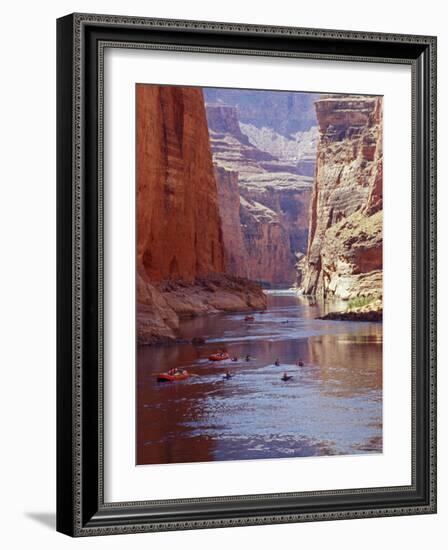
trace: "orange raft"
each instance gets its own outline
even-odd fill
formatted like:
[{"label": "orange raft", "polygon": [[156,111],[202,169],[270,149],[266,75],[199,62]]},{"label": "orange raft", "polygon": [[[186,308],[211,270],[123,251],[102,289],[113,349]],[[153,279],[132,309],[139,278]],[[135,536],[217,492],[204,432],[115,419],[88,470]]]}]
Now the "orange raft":
[{"label": "orange raft", "polygon": [[208,359],[211,361],[218,361],[225,360],[230,358],[229,354],[225,352],[220,352],[222,353],[216,353],[209,356]]},{"label": "orange raft", "polygon": [[188,371],[184,370],[185,371],[178,372],[174,374],[166,373],[161,373],[157,375],[157,381],[160,382],[167,382],[183,380],[188,379],[189,375]]}]

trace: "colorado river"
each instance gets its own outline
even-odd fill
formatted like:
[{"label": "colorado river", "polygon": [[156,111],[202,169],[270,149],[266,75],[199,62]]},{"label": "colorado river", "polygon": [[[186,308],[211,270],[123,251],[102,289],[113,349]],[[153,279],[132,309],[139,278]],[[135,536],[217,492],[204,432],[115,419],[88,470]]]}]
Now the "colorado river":
[{"label": "colorado river", "polygon": [[[187,343],[168,346],[138,348],[137,394],[137,464],[172,463],[272,458],[282,458],[382,452],[382,323],[327,321],[315,319],[323,313],[323,306],[287,292],[268,293],[268,310],[264,313],[252,313],[254,322],[246,322],[244,313],[216,314],[182,320],[181,337],[186,340],[202,336],[206,342],[197,346]],[[174,367],[182,367],[197,375],[184,381],[158,383],[155,375]],[[210,362],[207,357],[219,349],[224,349],[239,361]],[[287,383],[281,380],[284,371],[293,376]],[[226,370],[235,375],[229,380],[222,379]],[[304,362],[302,368],[296,365],[298,358]],[[250,361],[244,359],[249,353]]]}]

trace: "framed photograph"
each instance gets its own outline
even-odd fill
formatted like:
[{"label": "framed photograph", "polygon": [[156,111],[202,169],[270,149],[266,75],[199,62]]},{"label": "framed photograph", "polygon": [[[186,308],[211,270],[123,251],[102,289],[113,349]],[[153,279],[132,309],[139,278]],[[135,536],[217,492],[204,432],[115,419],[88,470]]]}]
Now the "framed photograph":
[{"label": "framed photograph", "polygon": [[72,536],[79,536],[436,513],[436,234],[436,37],[83,14],[72,14],[57,21],[58,261],[58,449],[57,530]]}]

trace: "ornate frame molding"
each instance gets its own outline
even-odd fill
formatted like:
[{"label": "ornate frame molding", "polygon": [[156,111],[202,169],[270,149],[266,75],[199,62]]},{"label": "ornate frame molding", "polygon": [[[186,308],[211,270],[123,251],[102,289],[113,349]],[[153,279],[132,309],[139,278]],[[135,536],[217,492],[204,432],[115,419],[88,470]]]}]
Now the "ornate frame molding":
[{"label": "ornate frame molding", "polygon": [[[58,337],[58,530],[73,536],[84,536],[181,529],[188,529],[432,513],[436,511],[436,37],[283,27],[86,14],[74,14],[58,20],[58,321],[60,327]],[[412,66],[413,170],[413,281],[413,390],[413,482],[411,486],[367,489],[157,501],[104,503],[103,478],[102,408],[103,400],[103,140],[103,60],[105,47],[157,49],[228,54],[276,56],[354,61],[408,64]],[[281,502],[292,497],[302,500],[332,496],[335,502],[356,498],[359,508],[309,509],[304,504],[295,512]],[[185,508],[208,503],[210,509],[222,504],[214,517],[188,516]],[[86,302],[90,297],[96,304],[96,329],[86,322]],[[379,504],[372,498],[380,493],[400,496],[394,504]],[[250,44],[251,48],[215,45],[234,40],[238,36]],[[85,425],[86,409],[98,413],[94,428]],[[267,500],[275,501],[280,512],[275,514],[261,511]],[[155,519],[154,507],[170,507],[164,519]],[[88,127],[88,117],[93,108],[98,116],[97,128]],[[95,380],[85,366],[91,355],[95,370]],[[424,404],[417,393],[417,384],[425,385]],[[417,426],[416,413],[425,412],[424,425]],[[259,501],[258,512],[241,505]],[[187,32],[201,45],[185,43]],[[87,244],[94,231],[97,247]],[[424,450],[425,456],[417,460],[417,450]],[[135,29],[140,33],[131,41],[129,36]],[[263,48],[263,44],[278,45],[275,49]],[[311,51],[317,40],[321,51]],[[231,511],[239,503],[237,516]],[[330,46],[340,53],[328,53]],[[155,41],[152,31],[156,31],[159,42]]]}]

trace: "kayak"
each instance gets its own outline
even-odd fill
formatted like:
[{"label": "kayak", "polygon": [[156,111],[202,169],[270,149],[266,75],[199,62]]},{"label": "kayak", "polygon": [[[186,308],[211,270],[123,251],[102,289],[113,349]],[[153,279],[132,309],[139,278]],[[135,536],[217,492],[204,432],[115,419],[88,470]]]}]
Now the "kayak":
[{"label": "kayak", "polygon": [[289,381],[292,377],[293,376],[283,376],[281,379],[281,380],[287,382],[285,381]]},{"label": "kayak", "polygon": [[211,355],[207,358],[211,361],[219,361],[229,359],[230,357],[228,353],[216,353]]},{"label": "kayak", "polygon": [[254,321],[254,316],[245,316],[244,320],[247,322]]},{"label": "kayak", "polygon": [[172,375],[167,373],[161,373],[157,375],[157,381],[160,382],[186,380],[189,376],[189,374],[186,370],[184,373],[180,373]]}]

